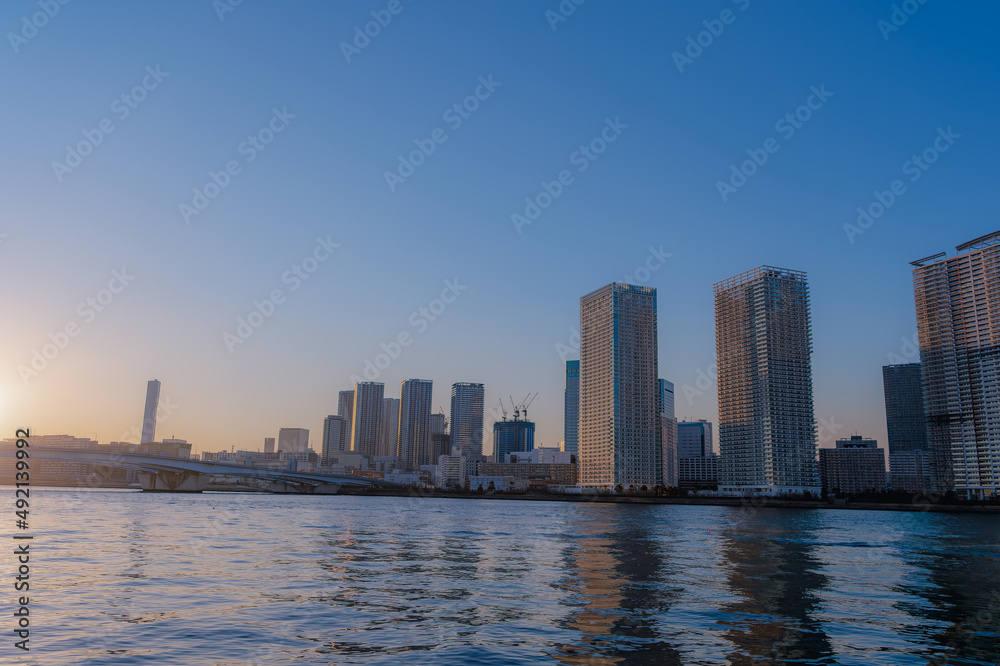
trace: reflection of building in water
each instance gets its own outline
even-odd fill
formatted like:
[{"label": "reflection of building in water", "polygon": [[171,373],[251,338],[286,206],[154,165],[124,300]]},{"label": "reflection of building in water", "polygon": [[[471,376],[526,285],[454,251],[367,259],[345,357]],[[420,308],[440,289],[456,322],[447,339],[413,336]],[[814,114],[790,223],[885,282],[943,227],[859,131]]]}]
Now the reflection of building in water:
[{"label": "reflection of building in water", "polygon": [[572,580],[566,586],[575,593],[581,607],[566,618],[564,626],[581,632],[581,643],[561,646],[550,656],[562,664],[573,665],[618,664],[680,664],[679,652],[661,637],[656,618],[669,610],[671,595],[659,588],[662,584],[665,556],[660,551],[662,545],[644,527],[634,524],[623,527],[606,522],[592,521],[579,526],[579,531],[593,535],[578,541],[578,548],[567,556],[566,560]]},{"label": "reflection of building in water", "polygon": [[734,647],[727,660],[732,664],[784,663],[794,659],[806,663],[815,663],[820,659],[832,655],[831,643],[812,613],[819,602],[814,593],[826,585],[828,578],[818,572],[819,562],[811,552],[814,547],[809,542],[808,522],[817,518],[808,516],[800,522],[791,522],[785,517],[774,517],[751,507],[744,521],[730,529],[723,554],[730,563],[729,588],[737,599],[720,609],[737,618],[720,620],[720,624],[730,626],[726,636]]},{"label": "reflection of building in water", "polygon": [[990,544],[991,548],[973,547],[969,544],[957,545],[952,526],[943,521],[939,523],[939,531],[913,536],[905,564],[924,575],[911,577],[922,582],[912,587],[913,594],[924,599],[925,603],[907,603],[904,607],[914,620],[905,628],[920,637],[916,642],[940,646],[939,650],[930,651],[924,654],[930,663],[950,663],[987,664],[998,663],[998,641],[996,637],[1000,630],[1000,562],[997,558],[995,544],[1000,543],[1000,524],[991,516],[978,516],[976,522],[977,534],[975,543]]}]

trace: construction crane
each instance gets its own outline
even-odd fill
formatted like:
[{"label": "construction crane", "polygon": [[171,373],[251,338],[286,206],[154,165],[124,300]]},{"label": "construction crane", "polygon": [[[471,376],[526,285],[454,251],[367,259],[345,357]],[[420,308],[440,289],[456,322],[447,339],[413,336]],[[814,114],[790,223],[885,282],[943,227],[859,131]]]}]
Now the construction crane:
[{"label": "construction crane", "polygon": [[514,420],[517,420],[519,416],[519,410],[517,406],[515,404],[513,400],[512,395],[509,394],[509,398],[511,403],[514,416]]},{"label": "construction crane", "polygon": [[527,420],[528,411],[527,413],[528,408],[533,402],[539,393],[537,391],[530,399],[523,403],[522,410],[525,420]]},{"label": "construction crane", "polygon": [[502,398],[499,398],[500,405],[503,416],[503,421],[506,421],[507,417],[507,412],[502,402]]}]

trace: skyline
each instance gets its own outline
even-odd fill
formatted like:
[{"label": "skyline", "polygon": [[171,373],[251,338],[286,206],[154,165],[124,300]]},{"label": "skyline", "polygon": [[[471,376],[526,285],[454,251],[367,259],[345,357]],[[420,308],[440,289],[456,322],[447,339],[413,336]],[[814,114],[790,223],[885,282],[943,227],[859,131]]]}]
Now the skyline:
[{"label": "skyline", "polygon": [[[822,420],[818,415],[816,419],[817,441],[817,448],[835,448],[836,441],[850,437],[852,433],[840,434],[834,437],[834,433],[843,433],[843,427],[838,427],[835,420]],[[896,364],[896,360],[902,359],[908,362],[915,362],[919,365],[920,356],[916,343],[912,343],[915,351],[911,352],[909,348],[910,341],[904,340],[899,353],[891,353],[886,357],[890,360],[884,365],[879,367],[880,372],[884,372],[884,368]],[[492,451],[492,440],[486,436],[487,431],[491,429],[493,421],[506,420],[499,416],[500,410],[490,406],[487,400],[484,410],[483,453],[489,455]],[[717,385],[717,381],[712,374],[713,383],[707,391],[702,389],[699,382],[703,376],[709,376],[702,370],[694,385],[686,384],[682,388],[686,397],[689,390],[692,395],[715,391]],[[168,397],[159,402],[158,408],[153,409],[153,414],[163,414],[165,409],[167,418],[177,406]],[[317,442],[310,434],[309,447],[318,450],[323,448],[323,433],[325,429],[326,420],[330,415],[322,416],[323,425],[318,429],[320,434]],[[704,420],[718,425],[718,402],[716,402],[715,416],[714,420],[696,416],[684,416],[677,419],[682,422],[696,422]],[[147,423],[151,407],[148,392],[144,404],[144,416],[142,423],[144,427]],[[192,450],[197,452],[217,450],[225,450],[234,446],[238,446],[234,444],[229,447],[218,449],[199,447],[197,442],[192,442],[193,446]],[[405,386],[408,382],[425,382],[431,386],[435,380],[425,380],[413,378],[400,380],[400,384]],[[139,432],[139,428],[133,427],[127,434],[119,437],[124,441],[130,437],[134,438]],[[389,382],[362,380],[361,384],[392,386]],[[887,436],[881,439],[872,438],[881,443],[878,448],[888,450],[888,440]],[[73,436],[86,436],[71,432],[50,432],[38,434],[49,434],[47,435],[67,434]],[[257,450],[253,448],[261,442],[245,442],[243,448],[250,450]],[[313,432],[311,427],[293,426],[287,426],[277,427],[278,430],[291,428],[296,429],[301,428]],[[348,393],[354,396],[354,390],[338,390],[338,403],[340,394]],[[560,446],[562,439],[551,444],[539,444],[539,446]],[[748,273],[758,270],[771,267],[762,265],[743,273]],[[886,430],[884,402],[884,392],[883,395],[883,430]],[[160,382],[156,379],[147,381],[150,385],[156,382],[158,390]],[[444,387],[446,391],[453,392],[454,385]],[[447,416],[450,412],[444,411],[445,407],[440,407],[441,412]],[[560,431],[565,428],[564,420],[560,426]],[[490,391],[484,386],[484,390],[488,396]],[[561,409],[565,414],[565,400]],[[135,440],[137,444],[143,438],[139,437]],[[468,382],[454,382],[458,384],[468,384]],[[266,439],[269,432],[261,436]],[[392,399],[391,396],[386,395],[385,399]],[[950,259],[953,253],[947,253]],[[562,370],[565,376],[565,365]],[[100,441],[96,436],[92,439]],[[501,401],[503,396],[497,396]],[[353,423],[353,413],[350,419]],[[694,403],[688,400],[689,405]],[[614,284],[625,284],[623,283],[610,283]],[[400,398],[394,398],[398,402]],[[160,391],[156,390],[157,396]],[[569,359],[578,361],[580,359]],[[112,438],[106,441],[113,441]],[[671,381],[661,379],[661,381]]]},{"label": "skyline", "polygon": [[[318,450],[325,416],[336,412],[337,393],[403,333],[413,339],[375,380],[390,386],[416,376],[437,382],[433,412],[446,405],[447,387],[456,382],[483,382],[487,415],[501,396],[540,393],[532,408],[537,445],[555,446],[562,437],[564,360],[556,346],[571,346],[579,296],[610,282],[641,277],[660,294],[659,375],[675,384],[678,417],[718,422],[714,383],[704,381],[714,360],[711,284],[757,265],[781,265],[809,273],[813,312],[815,405],[821,448],[857,431],[887,447],[880,367],[917,359],[910,262],[995,230],[994,174],[997,53],[988,47],[992,9],[924,5],[895,32],[879,28],[892,7],[851,2],[823,8],[771,7],[742,2],[645,9],[641,22],[590,2],[553,26],[544,9],[403,5],[403,11],[348,62],[340,46],[382,6],[239,6],[219,17],[208,2],[156,7],[66,5],[39,33],[6,53],[11,88],[19,101],[2,111],[10,127],[1,188],[8,212],[0,224],[0,252],[10,279],[28,283],[7,291],[4,310],[16,316],[0,358],[0,417],[7,432],[28,423],[37,432],[117,441],[139,424],[139,391],[151,377],[161,380],[169,415],[158,420],[158,432],[187,439],[200,451],[258,446],[281,427],[307,427]],[[674,57],[728,6],[737,18],[681,71]],[[107,117],[115,126],[70,173],[52,167]],[[447,137],[392,190],[385,176],[440,128]],[[79,329],[37,375],[24,382],[17,370],[73,323]],[[178,209],[214,180],[229,183],[187,222]],[[38,4],[18,1],[0,9],[0,24],[15,33]],[[723,200],[717,182],[740,182],[730,166],[767,159]],[[528,206],[545,192],[554,199],[527,225],[512,223]],[[262,309],[272,311],[244,340],[237,320]],[[936,144],[940,158],[925,171],[911,158]],[[844,224],[858,225],[858,206],[870,211],[871,225],[847,234]],[[607,148],[592,159],[580,148],[600,138]],[[297,49],[268,48],[294,35]],[[168,35],[187,34],[183,49]]]}]

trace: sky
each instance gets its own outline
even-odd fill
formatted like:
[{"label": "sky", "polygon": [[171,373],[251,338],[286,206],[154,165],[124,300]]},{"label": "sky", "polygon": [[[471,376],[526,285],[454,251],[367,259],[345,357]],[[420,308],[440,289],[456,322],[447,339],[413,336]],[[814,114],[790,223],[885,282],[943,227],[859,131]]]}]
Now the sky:
[{"label": "sky", "polygon": [[926,1],[807,3],[747,0],[670,3],[575,0],[509,3],[407,0],[363,2],[191,0],[163,3],[7,1],[1,4],[0,256],[4,333],[0,356],[0,433],[71,434],[103,442],[136,439],[149,378],[162,381],[158,437],[187,438],[198,452],[260,447],[282,427],[309,427],[311,445],[321,447],[323,417],[336,413],[338,393],[367,371],[393,397],[407,377],[434,380],[434,405],[448,412],[452,382],[484,382],[488,409],[535,392],[536,447],[563,440],[564,360],[575,358],[580,296],[615,280],[657,288],[659,375],[676,383],[678,417],[716,419],[713,283],[763,264],[807,271],[811,297],[814,391],[820,446],[857,432],[886,442],[881,366],[918,359],[910,262],[997,230],[1000,75],[994,28],[1000,9],[987,3]]}]

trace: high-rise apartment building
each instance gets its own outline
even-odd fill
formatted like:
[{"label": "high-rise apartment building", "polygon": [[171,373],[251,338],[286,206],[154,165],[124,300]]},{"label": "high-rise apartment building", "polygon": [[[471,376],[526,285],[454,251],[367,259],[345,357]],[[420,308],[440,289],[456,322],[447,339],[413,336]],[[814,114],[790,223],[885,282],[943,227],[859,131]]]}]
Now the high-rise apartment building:
[{"label": "high-rise apartment building", "polygon": [[[571,360],[566,362],[565,378],[564,409],[564,450],[570,452],[578,452],[579,403],[579,392],[580,364],[579,360]],[[497,462],[504,462],[498,458]]]},{"label": "high-rise apartment building", "polygon": [[377,382],[360,382],[355,385],[353,393],[354,400],[352,410],[351,451],[364,455],[370,458],[377,455],[381,425],[384,393],[384,384]]},{"label": "high-rise apartment building", "polygon": [[264,453],[275,453],[275,438],[264,438]]},{"label": "high-rise apartment building", "polygon": [[348,440],[350,443],[352,437],[353,427],[354,390],[339,391],[338,402],[338,410],[337,415],[345,418],[347,428]]},{"label": "high-rise apartment building", "polygon": [[1000,323],[1000,231],[957,246],[957,256],[948,258],[942,253],[912,263],[928,445],[931,453],[933,485],[939,490],[953,490],[968,497],[982,497],[996,495],[1000,486]]},{"label": "high-rise apartment building", "polygon": [[309,430],[302,428],[280,428],[278,438],[278,452],[292,452],[303,453],[308,450],[308,442]]},{"label": "high-rise apartment building", "polygon": [[393,457],[397,455],[399,429],[400,399],[394,398],[383,398],[383,404],[382,421],[380,431],[380,441],[377,455],[384,457]]},{"label": "high-rise apartment building", "polygon": [[720,491],[725,493],[770,495],[821,491],[817,477],[816,444],[811,369],[811,333],[808,286],[805,272],[762,266],[714,284],[718,378],[720,466]]},{"label": "high-rise apartment building", "polygon": [[712,423],[704,420],[697,421],[682,421],[678,423],[678,454],[679,458],[696,457],[702,457],[714,454],[713,446]]},{"label": "high-rise apartment building", "polygon": [[580,484],[587,486],[654,486],[660,484],[663,477],[657,351],[656,289],[651,287],[612,283],[581,298],[579,437]]},{"label": "high-rise apartment building", "polygon": [[911,492],[925,492],[930,489],[929,460],[926,433],[926,421],[923,400],[921,363],[883,366],[883,376],[891,483],[893,489]]},{"label": "high-rise apartment building", "polygon": [[662,412],[660,416],[661,428],[661,447],[662,475],[661,484],[665,487],[679,487],[679,479],[678,436],[678,423],[676,419]]},{"label": "high-rise apartment building", "polygon": [[324,424],[324,430],[322,450],[322,457],[325,463],[332,456],[347,451],[347,440],[346,419],[341,416],[331,415],[326,417]]},{"label": "high-rise apartment building", "polygon": [[142,424],[140,444],[150,443],[155,442],[155,436],[156,420],[159,402],[160,382],[155,379],[148,381],[144,410],[144,415]]},{"label": "high-rise apartment building", "polygon": [[431,430],[432,380],[408,379],[401,382],[401,392],[397,452],[400,467],[407,471],[417,470],[422,465],[433,464],[430,458]]},{"label": "high-rise apartment building", "polygon": [[452,385],[451,402],[451,447],[459,448],[464,456],[475,455],[482,455],[484,416],[484,388],[482,383],[456,383]]}]

